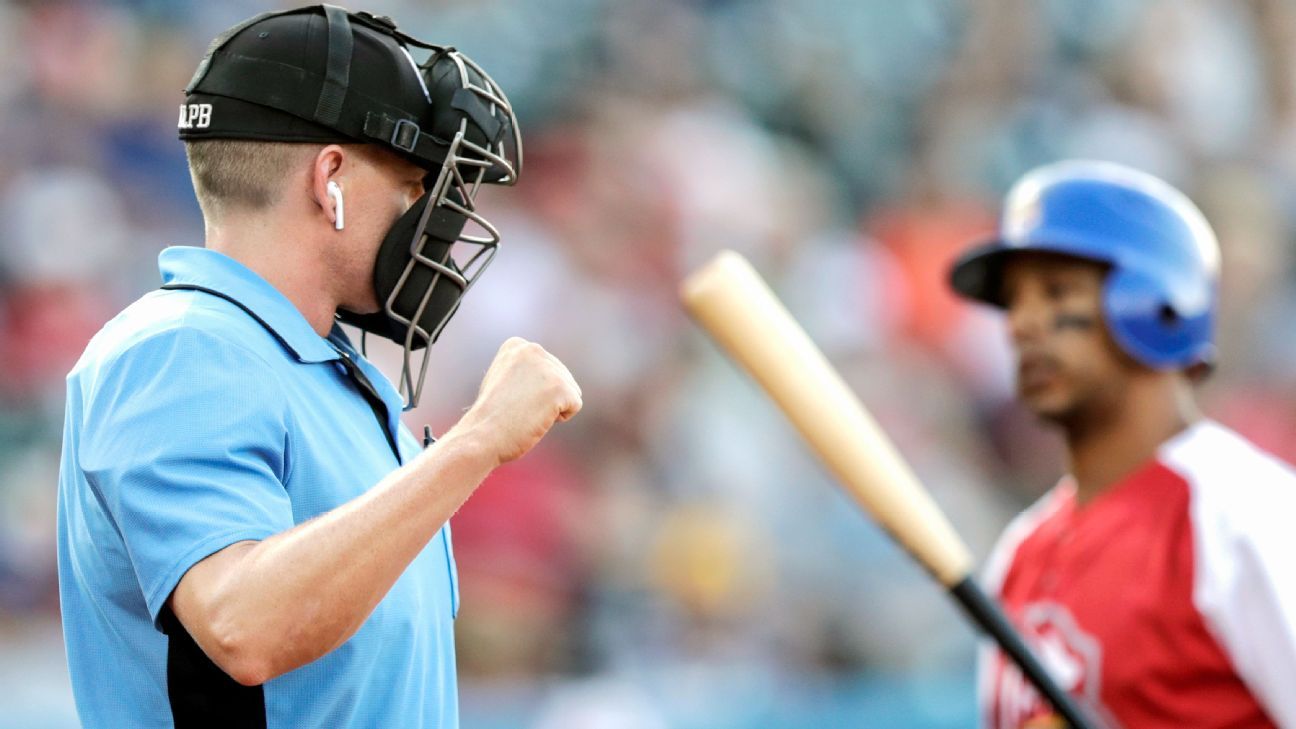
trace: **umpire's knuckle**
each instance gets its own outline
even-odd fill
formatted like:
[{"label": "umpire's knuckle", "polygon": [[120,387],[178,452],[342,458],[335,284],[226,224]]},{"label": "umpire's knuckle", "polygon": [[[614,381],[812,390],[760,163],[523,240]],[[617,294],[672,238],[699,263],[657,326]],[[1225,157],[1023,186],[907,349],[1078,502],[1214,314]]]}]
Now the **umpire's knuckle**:
[{"label": "umpire's knuckle", "polygon": [[572,392],[569,382],[557,373],[551,373],[548,378],[549,390],[557,400],[567,400],[571,398]]}]

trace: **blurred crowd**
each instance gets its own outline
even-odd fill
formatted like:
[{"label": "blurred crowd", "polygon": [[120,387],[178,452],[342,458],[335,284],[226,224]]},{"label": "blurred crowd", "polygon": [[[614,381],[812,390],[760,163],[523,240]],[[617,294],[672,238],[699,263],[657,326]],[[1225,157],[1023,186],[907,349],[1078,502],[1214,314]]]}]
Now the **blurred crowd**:
[{"label": "blurred crowd", "polygon": [[[586,409],[529,456],[497,472],[452,521],[463,597],[458,624],[464,727],[606,728],[963,727],[974,717],[974,635],[933,584],[839,493],[767,401],[688,323],[675,298],[681,275],[723,247],[741,250],[763,272],[897,442],[980,558],[1009,517],[1053,484],[1061,469],[1059,443],[1012,402],[1011,363],[998,317],[957,303],[944,287],[949,260],[995,224],[997,200],[1018,174],[1062,157],[1108,158],[1147,169],[1189,192],[1215,225],[1225,252],[1219,369],[1200,391],[1208,412],[1289,460],[1296,456],[1296,298],[1296,6],[1286,0],[518,0],[375,0],[362,8],[393,15],[410,34],[461,48],[491,72],[519,110],[527,153],[519,186],[485,193],[481,204],[505,235],[500,254],[434,349],[424,403],[406,422],[443,432],[469,404],[494,349],[511,334],[537,340],[567,363],[584,388]],[[0,728],[74,726],[58,628],[54,514],[65,374],[92,333],[123,306],[158,284],[155,257],[165,245],[202,245],[203,231],[174,124],[182,90],[212,36],[273,2],[0,0],[0,682]],[[370,356],[394,376],[400,370],[396,348],[370,339]]]}]

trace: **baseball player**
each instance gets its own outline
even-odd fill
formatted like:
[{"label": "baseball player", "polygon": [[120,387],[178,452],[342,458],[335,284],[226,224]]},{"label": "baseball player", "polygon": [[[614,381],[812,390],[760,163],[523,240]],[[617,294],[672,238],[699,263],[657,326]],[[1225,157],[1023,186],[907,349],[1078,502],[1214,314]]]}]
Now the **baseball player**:
[{"label": "baseball player", "polygon": [[[69,376],[58,508],[58,559],[64,631],[76,706],[84,727],[454,727],[458,725],[453,628],[459,597],[448,519],[492,469],[527,452],[553,425],[581,409],[580,391],[564,366],[536,344],[511,339],[500,348],[470,409],[439,441],[424,449],[398,419],[403,406],[418,399],[423,377],[409,357],[432,343],[493,254],[499,237],[473,203],[480,184],[512,184],[521,168],[517,121],[500,88],[466,55],[407,36],[389,19],[326,5],[259,15],[217,37],[187,88],[178,123],[205,222],[206,248],[169,248],[159,256],[163,285],[125,309],[96,335]],[[373,367],[337,325],[338,318],[404,345],[405,364],[398,389]],[[483,234],[464,235],[468,220]]]},{"label": "baseball player", "polygon": [[[1069,475],[1008,527],[989,562],[986,581],[1061,686],[1075,696],[1100,726],[1150,728],[1296,726],[1296,572],[1289,563],[1296,550],[1296,477],[1289,468],[1196,410],[1192,386],[1212,368],[1219,258],[1215,236],[1204,217],[1183,194],[1150,175],[1108,162],[1067,161],[1037,169],[1018,182],[1007,196],[998,238],[964,255],[951,270],[951,285],[962,296],[1003,308],[1018,364],[1017,391],[1026,406],[1065,435]],[[997,729],[1061,726],[1037,693],[996,649],[982,652],[979,689],[985,725]]]}]

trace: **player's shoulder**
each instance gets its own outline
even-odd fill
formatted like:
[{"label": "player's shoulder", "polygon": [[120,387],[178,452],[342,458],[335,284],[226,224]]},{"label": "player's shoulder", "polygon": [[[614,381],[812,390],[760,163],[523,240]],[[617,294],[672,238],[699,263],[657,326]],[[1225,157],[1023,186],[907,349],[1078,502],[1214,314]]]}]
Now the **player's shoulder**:
[{"label": "player's shoulder", "polygon": [[1239,516],[1264,514],[1296,507],[1296,469],[1260,448],[1236,432],[1214,421],[1203,420],[1169,441],[1158,450],[1158,460],[1187,483],[1197,510],[1207,509]]},{"label": "player's shoulder", "polygon": [[987,559],[982,576],[984,585],[993,594],[998,592],[1020,548],[1047,523],[1058,516],[1074,499],[1074,490],[1070,480],[1064,479],[1010,521],[1001,534]]}]

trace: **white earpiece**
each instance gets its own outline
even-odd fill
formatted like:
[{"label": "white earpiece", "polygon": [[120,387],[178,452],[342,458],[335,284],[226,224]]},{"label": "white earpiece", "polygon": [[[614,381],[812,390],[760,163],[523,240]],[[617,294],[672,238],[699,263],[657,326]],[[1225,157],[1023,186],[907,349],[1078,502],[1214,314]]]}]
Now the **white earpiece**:
[{"label": "white earpiece", "polygon": [[334,200],[336,217],[335,218],[335,229],[341,231],[344,227],[344,202],[342,192],[337,182],[330,180],[326,186],[328,196]]}]

